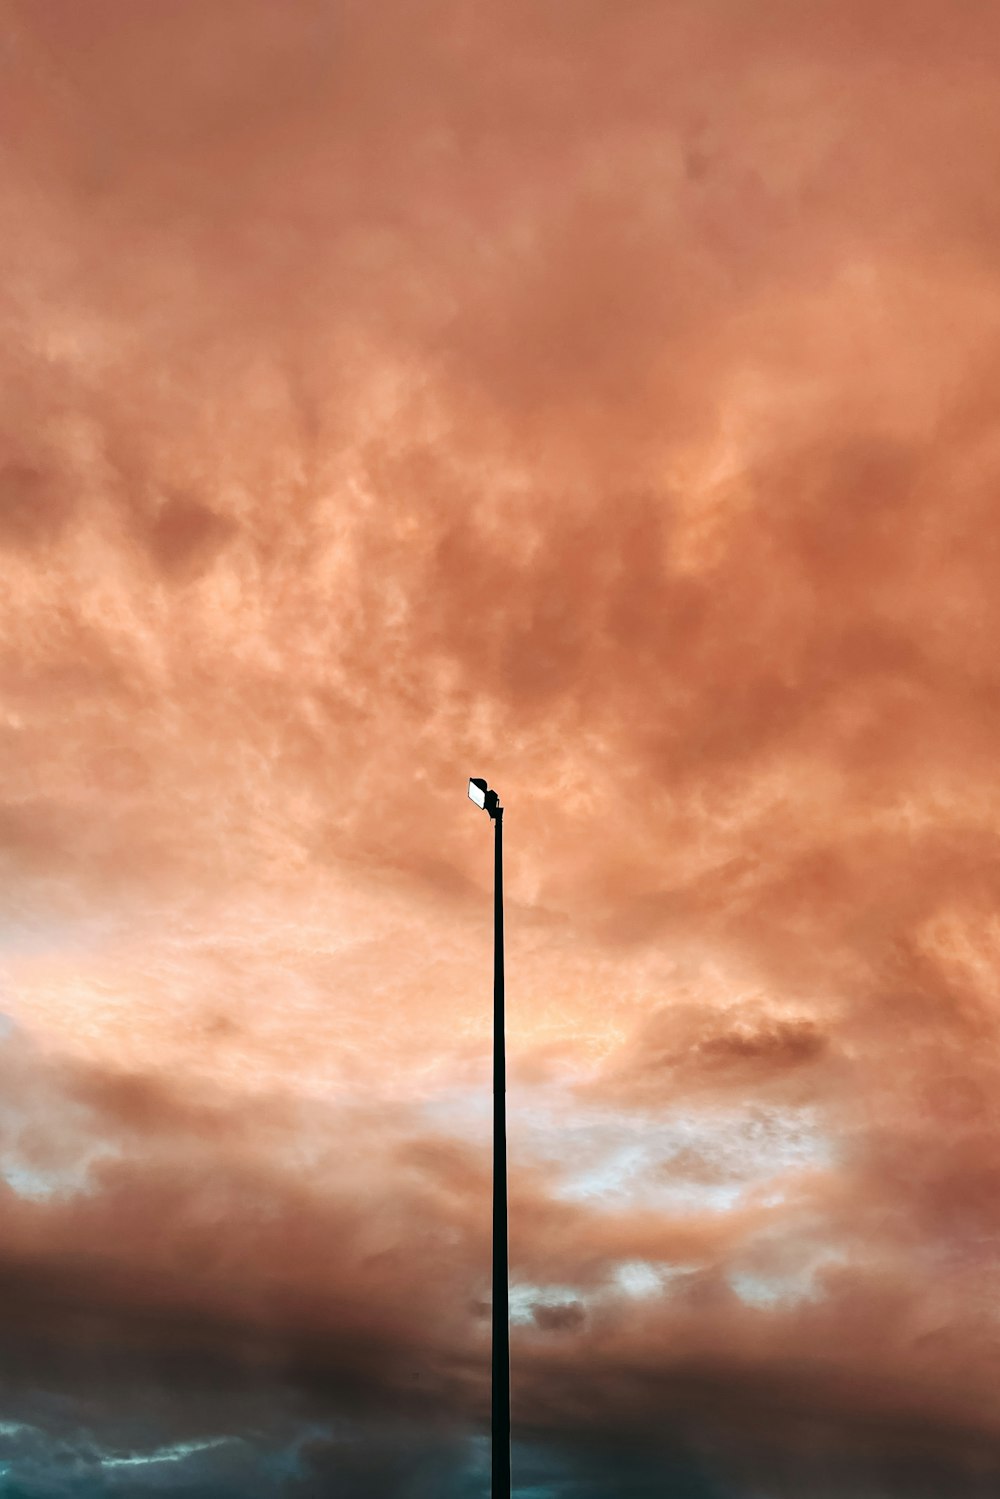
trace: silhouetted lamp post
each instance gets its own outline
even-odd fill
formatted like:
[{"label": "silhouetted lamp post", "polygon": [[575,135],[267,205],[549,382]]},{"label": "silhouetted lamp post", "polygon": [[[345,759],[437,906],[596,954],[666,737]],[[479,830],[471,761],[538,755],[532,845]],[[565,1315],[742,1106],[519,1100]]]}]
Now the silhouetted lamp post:
[{"label": "silhouetted lamp post", "polygon": [[484,779],[476,777],[469,780],[469,797],[489,814],[495,829],[494,919],[493,1216],[492,1271],[492,1372],[491,1499],[511,1499],[510,1431],[510,1385],[505,1072],[504,962],[503,957],[502,808],[496,791],[490,789]]}]

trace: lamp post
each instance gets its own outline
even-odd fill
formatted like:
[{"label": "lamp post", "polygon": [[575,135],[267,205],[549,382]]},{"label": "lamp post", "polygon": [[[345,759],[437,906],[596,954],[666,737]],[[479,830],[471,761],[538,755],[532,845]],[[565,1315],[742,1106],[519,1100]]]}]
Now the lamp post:
[{"label": "lamp post", "polygon": [[497,792],[489,788],[485,780],[477,777],[469,780],[469,797],[481,808],[488,812],[495,829],[494,921],[493,1170],[492,1289],[492,1404],[491,1427],[491,1499],[511,1499],[510,1427],[510,1384],[505,1067],[504,965],[503,954],[502,808]]}]

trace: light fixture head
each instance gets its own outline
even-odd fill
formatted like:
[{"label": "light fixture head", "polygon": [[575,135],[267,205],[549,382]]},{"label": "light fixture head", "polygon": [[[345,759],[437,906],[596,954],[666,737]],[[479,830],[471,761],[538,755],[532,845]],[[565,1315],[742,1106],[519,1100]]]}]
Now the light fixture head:
[{"label": "light fixture head", "polygon": [[494,790],[490,789],[485,779],[478,777],[469,779],[468,795],[479,807],[487,810],[491,819],[495,819],[500,810],[498,793]]}]

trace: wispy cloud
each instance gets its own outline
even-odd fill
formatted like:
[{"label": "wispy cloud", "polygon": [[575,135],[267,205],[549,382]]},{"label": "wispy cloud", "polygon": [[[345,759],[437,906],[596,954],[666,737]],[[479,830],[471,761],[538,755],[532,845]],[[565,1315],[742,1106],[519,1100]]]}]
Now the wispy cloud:
[{"label": "wispy cloud", "polygon": [[[97,1450],[229,1463],[260,1402],[288,1397],[302,1422],[443,1420],[420,1470],[436,1494],[469,1482],[464,1443],[486,1420],[484,1295],[488,1284],[489,845],[462,797],[467,774],[488,773],[507,799],[513,1270],[524,1295],[514,1403],[524,1434],[568,1453],[572,1480],[535,1462],[534,1488],[606,1484],[611,1452],[643,1450],[621,1489],[668,1470],[693,1493],[973,1493],[998,1472],[995,1281],[998,1042],[996,419],[1000,24],[979,4],[722,3],[438,4],[44,5],[1,5],[0,670],[2,961],[0,1277],[9,1290],[9,1399],[24,1387],[26,1424],[63,1429],[44,1393],[89,1400]],[[415,1437],[350,1456],[321,1434],[270,1482],[321,1492],[335,1461],[343,1491],[403,1493]]]}]

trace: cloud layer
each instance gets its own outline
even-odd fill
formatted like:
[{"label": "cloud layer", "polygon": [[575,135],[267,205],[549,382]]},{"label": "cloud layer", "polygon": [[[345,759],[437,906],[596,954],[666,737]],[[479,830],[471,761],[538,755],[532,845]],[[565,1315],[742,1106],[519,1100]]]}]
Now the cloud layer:
[{"label": "cloud layer", "polygon": [[997,1476],[998,895],[996,421],[1000,23],[987,5],[807,3],[409,3],[5,4],[2,40],[0,443],[0,868],[4,898],[0,1274],[9,1295],[9,1474],[30,1493],[113,1493],[133,1483],[204,1474],[205,1493],[479,1493],[487,1405],[489,835],[463,799],[467,774],[488,774],[507,802],[515,1418],[527,1495],[677,1492],[742,1498],[992,1492]]}]

